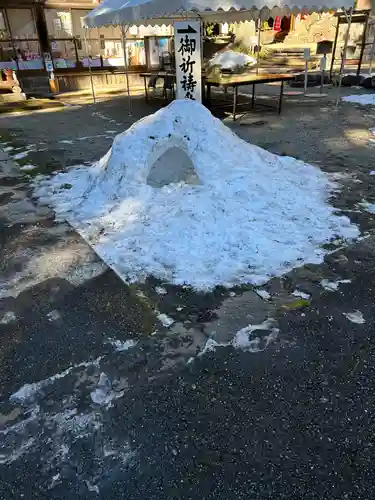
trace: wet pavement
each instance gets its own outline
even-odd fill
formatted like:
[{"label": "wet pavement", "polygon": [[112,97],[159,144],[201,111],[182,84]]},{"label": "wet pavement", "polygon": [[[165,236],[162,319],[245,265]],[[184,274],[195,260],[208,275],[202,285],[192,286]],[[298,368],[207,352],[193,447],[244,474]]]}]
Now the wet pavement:
[{"label": "wet pavement", "polygon": [[[289,104],[281,118],[267,115],[230,125],[241,136],[278,154],[291,154],[333,173],[341,186],[331,202],[361,227],[362,239],[347,247],[337,240],[322,265],[306,265],[260,287],[218,288],[208,295],[152,279],[143,284],[125,285],[66,223],[55,221],[51,212],[34,204],[29,186],[33,175],[97,159],[110,147],[113,130],[118,132],[149,111],[142,103],[132,105],[136,117],[127,115],[122,97],[91,106],[70,106],[64,111],[17,116],[0,122],[4,150],[0,183],[1,258],[0,335],[0,498],[165,499],[370,499],[374,497],[374,365],[375,343],[373,338],[375,251],[374,216],[358,204],[365,200],[372,203],[375,177],[368,174],[375,165],[369,128],[375,124],[375,111],[346,104],[336,113],[327,101],[320,104]],[[233,340],[238,332],[245,328],[250,341],[239,350]],[[322,122],[324,137],[314,122],[314,117]],[[36,165],[35,171],[21,170],[27,163]]]}]

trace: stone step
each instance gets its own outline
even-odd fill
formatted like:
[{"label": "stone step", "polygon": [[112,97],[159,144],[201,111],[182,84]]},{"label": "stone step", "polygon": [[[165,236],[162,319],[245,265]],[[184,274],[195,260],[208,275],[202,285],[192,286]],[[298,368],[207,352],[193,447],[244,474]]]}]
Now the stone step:
[{"label": "stone step", "polygon": [[26,100],[26,96],[24,93],[18,92],[16,93],[0,94],[0,103],[15,102],[23,101]]}]

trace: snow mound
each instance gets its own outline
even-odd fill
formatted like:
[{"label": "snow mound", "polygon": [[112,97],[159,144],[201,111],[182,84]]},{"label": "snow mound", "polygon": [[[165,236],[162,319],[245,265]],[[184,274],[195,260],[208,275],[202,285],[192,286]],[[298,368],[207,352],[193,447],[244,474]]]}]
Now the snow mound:
[{"label": "snow mound", "polygon": [[[35,193],[41,202],[52,205],[58,218],[67,219],[93,247],[100,257],[127,282],[142,280],[151,275],[176,284],[188,284],[200,290],[208,290],[218,285],[229,287],[243,283],[262,284],[270,279],[306,262],[321,263],[325,252],[321,245],[333,238],[354,238],[360,233],[346,216],[337,216],[327,201],[332,189],[337,187],[317,168],[290,157],[280,157],[241,140],[199,103],[186,100],[178,100],[161,110],[137,122],[129,129],[116,137],[109,152],[96,165],[76,167],[36,183]],[[179,182],[157,188],[147,184],[148,175],[155,162],[170,148],[180,148],[190,157],[200,183],[195,185]]]},{"label": "snow mound", "polygon": [[230,50],[222,52],[215,55],[209,62],[211,66],[220,66],[224,70],[233,70],[238,67],[251,66],[256,64],[257,60],[250,56],[246,54]]},{"label": "snow mound", "polygon": [[343,97],[342,100],[346,102],[363,105],[371,105],[375,106],[375,93],[371,94],[369,93],[365,93],[367,94],[359,94],[347,96]]}]

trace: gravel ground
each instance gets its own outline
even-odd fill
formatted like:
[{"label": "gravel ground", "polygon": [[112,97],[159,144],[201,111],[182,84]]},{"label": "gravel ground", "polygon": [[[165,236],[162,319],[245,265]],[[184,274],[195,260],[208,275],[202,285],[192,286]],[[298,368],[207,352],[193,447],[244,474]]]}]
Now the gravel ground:
[{"label": "gravel ground", "polygon": [[[374,145],[369,129],[375,126],[375,109],[345,104],[334,110],[331,89],[327,98],[286,97],[283,115],[259,112],[227,124],[242,138],[279,154],[290,155],[315,164],[338,180],[341,189],[332,197],[332,203],[361,227],[363,239],[345,248],[339,241],[321,265],[307,265],[269,283],[257,290],[250,286],[202,294],[149,279],[146,283],[126,287],[66,224],[54,222],[53,214],[30,200],[29,175],[54,171],[71,165],[96,160],[109,149],[113,135],[151,111],[140,98],[133,98],[133,117],[129,117],[123,95],[94,105],[75,104],[74,95],[63,110],[0,118],[2,145],[0,189],[1,257],[0,338],[0,433],[0,499],[36,498],[227,499],[370,499],[375,496],[373,483],[374,435],[374,342],[373,338],[375,237],[373,233],[374,216],[357,205],[364,200],[374,204]],[[252,332],[255,342],[253,352],[239,352],[228,346],[198,355],[212,334],[218,342],[229,342],[242,327],[265,324],[270,325]],[[267,96],[277,93],[276,87],[266,87]],[[23,384],[35,383],[13,397]],[[37,166],[34,170],[20,170],[30,164]]]}]

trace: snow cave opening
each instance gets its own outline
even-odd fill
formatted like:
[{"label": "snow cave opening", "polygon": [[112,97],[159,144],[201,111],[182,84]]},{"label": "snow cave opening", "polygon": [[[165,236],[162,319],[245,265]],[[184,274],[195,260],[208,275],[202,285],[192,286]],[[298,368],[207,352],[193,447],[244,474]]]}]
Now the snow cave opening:
[{"label": "snow cave opening", "polygon": [[153,187],[160,188],[166,185],[174,183],[184,182],[188,184],[195,185],[201,183],[193,163],[191,159],[183,147],[173,142],[167,148],[163,150],[153,162],[151,161],[151,167],[147,179],[147,184]]}]

